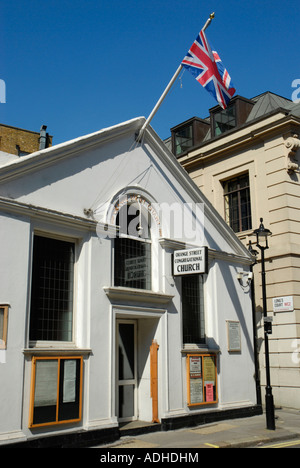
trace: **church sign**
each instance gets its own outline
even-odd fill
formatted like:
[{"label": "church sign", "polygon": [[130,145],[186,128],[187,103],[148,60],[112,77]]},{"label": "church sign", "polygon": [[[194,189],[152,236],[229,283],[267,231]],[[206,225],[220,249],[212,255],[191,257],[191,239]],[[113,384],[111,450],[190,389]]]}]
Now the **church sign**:
[{"label": "church sign", "polygon": [[196,248],[174,251],[173,264],[173,272],[174,276],[180,276],[190,274],[202,274],[207,273],[208,269],[208,251],[207,247],[202,247]]}]

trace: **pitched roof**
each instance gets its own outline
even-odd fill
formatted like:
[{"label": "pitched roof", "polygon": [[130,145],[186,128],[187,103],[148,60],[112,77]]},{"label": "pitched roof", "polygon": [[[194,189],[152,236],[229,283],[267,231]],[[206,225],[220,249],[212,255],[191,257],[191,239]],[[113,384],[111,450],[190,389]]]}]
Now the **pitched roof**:
[{"label": "pitched roof", "polygon": [[290,100],[275,94],[268,91],[262,94],[251,99],[255,103],[246,121],[246,122],[250,122],[267,114],[279,108],[287,109],[288,110],[292,110],[296,107],[300,107],[296,104],[295,104]]}]

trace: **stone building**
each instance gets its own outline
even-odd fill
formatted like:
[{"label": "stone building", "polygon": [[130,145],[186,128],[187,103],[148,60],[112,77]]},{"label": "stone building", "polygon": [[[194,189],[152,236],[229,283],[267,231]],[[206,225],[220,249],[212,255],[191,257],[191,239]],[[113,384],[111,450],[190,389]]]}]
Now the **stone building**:
[{"label": "stone building", "polygon": [[[266,251],[267,279],[268,313],[273,319],[273,331],[270,337],[271,381],[276,404],[287,407],[300,408],[299,392],[300,388],[300,251],[300,176],[299,172],[300,152],[300,105],[269,91],[250,99],[239,96],[234,97],[226,111],[217,106],[210,109],[208,117],[203,119],[195,117],[172,128],[171,137],[166,143],[197,185],[244,244],[248,247],[250,239],[255,249],[255,239],[252,235],[253,230],[259,227],[259,221],[262,216],[265,227],[269,228],[273,234],[269,241],[270,248]],[[254,268],[255,278],[256,313],[259,340],[261,380],[264,385],[264,359],[261,279],[260,274],[260,256]]]}]

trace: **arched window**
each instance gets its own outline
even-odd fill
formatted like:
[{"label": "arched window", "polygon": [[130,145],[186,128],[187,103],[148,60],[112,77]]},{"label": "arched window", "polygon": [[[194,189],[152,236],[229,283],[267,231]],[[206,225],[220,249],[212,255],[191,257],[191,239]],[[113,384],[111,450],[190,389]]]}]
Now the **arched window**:
[{"label": "arched window", "polygon": [[117,286],[149,290],[151,289],[151,233],[150,229],[151,225],[151,217],[148,211],[141,205],[143,204],[138,198],[136,202],[124,204],[119,210],[116,220],[116,225],[119,227],[114,246],[114,285]]}]

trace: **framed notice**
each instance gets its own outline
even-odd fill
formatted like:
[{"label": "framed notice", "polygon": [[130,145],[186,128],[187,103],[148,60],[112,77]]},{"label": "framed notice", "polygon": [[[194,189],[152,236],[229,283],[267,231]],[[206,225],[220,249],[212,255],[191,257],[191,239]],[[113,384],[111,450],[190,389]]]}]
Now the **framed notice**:
[{"label": "framed notice", "polygon": [[188,401],[188,406],[204,405],[207,404],[217,403],[217,380],[216,375],[217,371],[216,362],[216,356],[213,354],[187,354],[187,379]]},{"label": "framed notice", "polygon": [[189,356],[189,383],[190,403],[192,404],[203,403],[203,390],[202,367],[202,361],[201,356]]},{"label": "framed notice", "polygon": [[48,356],[42,357],[32,356],[31,390],[30,403],[29,428],[48,425],[78,422],[81,420],[82,380],[83,356],[72,356],[68,357],[62,356]]},{"label": "framed notice", "polygon": [[227,327],[228,347],[228,351],[231,352],[241,352],[241,339],[240,322],[238,321],[227,321]]}]

